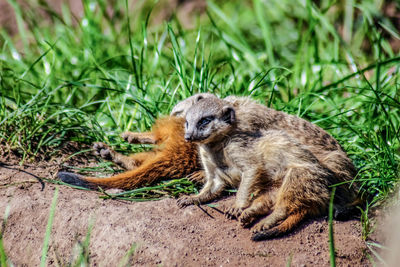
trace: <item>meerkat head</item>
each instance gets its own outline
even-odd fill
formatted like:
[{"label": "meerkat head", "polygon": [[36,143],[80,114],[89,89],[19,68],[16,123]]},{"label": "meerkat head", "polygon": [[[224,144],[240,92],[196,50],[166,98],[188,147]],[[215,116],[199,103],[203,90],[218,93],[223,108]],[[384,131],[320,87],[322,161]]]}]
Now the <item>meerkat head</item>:
[{"label": "meerkat head", "polygon": [[200,100],[206,98],[218,98],[214,95],[209,93],[201,93],[194,95],[184,100],[183,100],[175,105],[170,114],[171,116],[184,117],[186,116],[186,114],[190,107],[191,107],[195,104]]},{"label": "meerkat head", "polygon": [[212,142],[220,139],[226,136],[233,127],[236,121],[235,112],[234,108],[226,101],[216,98],[205,98],[200,100],[187,111],[185,127],[185,140],[203,144]]}]

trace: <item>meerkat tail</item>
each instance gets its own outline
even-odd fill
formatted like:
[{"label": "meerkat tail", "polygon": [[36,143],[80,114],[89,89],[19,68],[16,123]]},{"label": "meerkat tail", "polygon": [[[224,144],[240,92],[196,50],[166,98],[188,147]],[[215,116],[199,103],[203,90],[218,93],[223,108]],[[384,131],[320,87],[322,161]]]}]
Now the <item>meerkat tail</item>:
[{"label": "meerkat tail", "polygon": [[278,237],[291,231],[306,217],[307,213],[305,212],[300,211],[289,215],[283,222],[276,226],[270,229],[261,231],[253,234],[254,235],[250,238],[254,241],[259,241],[273,238]]},{"label": "meerkat tail", "polygon": [[181,168],[181,163],[177,160],[173,165],[171,161],[167,161],[162,157],[158,157],[151,161],[147,162],[135,169],[119,174],[107,178],[87,177],[71,173],[61,172],[57,175],[61,180],[69,184],[85,187],[91,189],[97,189],[100,187],[104,189],[114,188],[125,189],[125,190],[135,188],[146,184],[150,184],[156,181],[164,178],[175,179],[181,178],[186,176],[190,173],[194,171],[194,169]]},{"label": "meerkat tail", "polygon": [[68,184],[92,189],[97,189],[91,187],[91,184],[84,180],[84,177],[80,175],[74,173],[66,172],[59,172],[57,175],[61,180],[62,181]]}]

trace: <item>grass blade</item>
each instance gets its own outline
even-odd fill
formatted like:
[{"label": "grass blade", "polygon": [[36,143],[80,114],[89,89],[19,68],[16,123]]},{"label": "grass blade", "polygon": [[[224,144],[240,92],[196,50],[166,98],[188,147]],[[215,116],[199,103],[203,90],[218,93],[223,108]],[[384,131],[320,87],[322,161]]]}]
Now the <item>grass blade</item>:
[{"label": "grass blade", "polygon": [[40,266],[43,267],[47,266],[46,265],[47,256],[50,238],[52,227],[57,202],[59,187],[56,187],[54,195],[52,201],[50,209],[49,217],[46,229],[45,239],[44,239],[42,251],[41,260]]}]

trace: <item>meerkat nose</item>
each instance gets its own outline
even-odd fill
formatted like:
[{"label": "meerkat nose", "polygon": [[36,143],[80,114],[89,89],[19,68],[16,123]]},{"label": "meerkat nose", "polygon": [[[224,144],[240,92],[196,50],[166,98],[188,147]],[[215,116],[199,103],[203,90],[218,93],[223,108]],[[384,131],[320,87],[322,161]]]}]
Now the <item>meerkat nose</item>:
[{"label": "meerkat nose", "polygon": [[184,137],[186,141],[192,141],[193,137],[193,135],[191,134],[186,133]]}]

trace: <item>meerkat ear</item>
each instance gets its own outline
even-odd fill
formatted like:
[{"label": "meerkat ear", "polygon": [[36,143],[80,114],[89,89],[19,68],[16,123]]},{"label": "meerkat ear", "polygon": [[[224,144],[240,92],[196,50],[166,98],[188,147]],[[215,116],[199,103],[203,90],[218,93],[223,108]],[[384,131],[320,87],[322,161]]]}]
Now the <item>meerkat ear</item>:
[{"label": "meerkat ear", "polygon": [[228,106],[224,106],[222,110],[223,110],[222,120],[230,124],[233,124],[236,120],[235,111],[232,107]]},{"label": "meerkat ear", "polygon": [[198,102],[205,97],[201,96],[203,95],[198,95],[195,102]]}]

